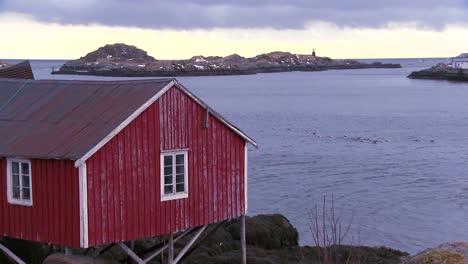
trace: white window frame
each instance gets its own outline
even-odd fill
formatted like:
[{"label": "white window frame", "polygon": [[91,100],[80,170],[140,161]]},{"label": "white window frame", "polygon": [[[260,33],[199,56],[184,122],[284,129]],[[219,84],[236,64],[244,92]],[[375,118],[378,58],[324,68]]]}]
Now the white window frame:
[{"label": "white window frame", "polygon": [[[8,203],[10,204],[26,206],[32,206],[33,204],[33,195],[32,174],[33,176],[32,170],[31,161],[26,159],[8,158],[7,161],[7,191]],[[27,163],[29,167],[29,176],[30,196],[30,200],[14,198],[13,196],[13,192],[12,169],[12,163],[14,162],[18,162],[19,164],[19,175],[20,187],[20,196],[22,196],[22,182],[21,163]]]},{"label": "white window frame", "polygon": [[[188,198],[188,192],[189,188],[188,181],[188,150],[175,150],[173,151],[162,151],[160,158],[160,181],[161,197],[161,201],[166,201],[180,199]],[[176,163],[176,155],[184,155],[184,192],[175,193],[171,194],[164,194],[164,187],[165,184],[164,179],[164,156],[173,156],[172,171],[172,175],[174,188],[176,188],[176,167],[175,169]]]}]

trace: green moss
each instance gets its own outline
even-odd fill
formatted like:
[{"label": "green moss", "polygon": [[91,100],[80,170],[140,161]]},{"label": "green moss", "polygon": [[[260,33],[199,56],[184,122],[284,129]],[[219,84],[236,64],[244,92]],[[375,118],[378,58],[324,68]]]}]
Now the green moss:
[{"label": "green moss", "polygon": [[464,260],[464,258],[461,254],[451,253],[446,251],[432,250],[427,253],[423,254],[420,258],[418,262],[420,264],[463,264]]}]

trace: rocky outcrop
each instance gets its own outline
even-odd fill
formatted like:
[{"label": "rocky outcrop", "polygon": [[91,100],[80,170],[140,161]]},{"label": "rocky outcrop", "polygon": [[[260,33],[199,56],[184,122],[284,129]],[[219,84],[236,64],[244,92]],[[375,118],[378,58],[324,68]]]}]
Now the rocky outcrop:
[{"label": "rocky outcrop", "polygon": [[123,44],[115,44],[111,45],[107,45],[87,54],[86,56],[80,58],[75,62],[89,64],[96,63],[94,64],[107,63],[111,64],[113,63],[118,64],[122,64],[126,63],[130,64],[143,63],[150,63],[156,61],[153,57],[149,56],[146,51],[139,49],[134,46]]},{"label": "rocky outcrop", "polygon": [[413,72],[407,77],[413,79],[424,79],[437,80],[460,81],[468,81],[468,70],[456,69],[450,68],[448,64],[440,63],[428,69]]},{"label": "rocky outcrop", "polygon": [[414,256],[408,258],[402,263],[407,264],[468,264],[468,242],[458,242],[456,243],[449,243],[443,244],[435,248],[425,250],[421,252]]},{"label": "rocky outcrop", "polygon": [[325,57],[318,57],[310,55],[304,55],[292,54],[288,52],[274,52],[263,54],[250,58],[246,58],[236,54],[230,55],[225,57],[213,56],[206,57],[202,56],[195,56],[186,60],[157,60],[150,56],[144,51],[133,46],[129,46],[124,44],[116,44],[112,45],[107,45],[77,60],[67,62],[57,71],[52,74],[74,74],[108,76],[186,76],[209,75],[223,75],[252,74],[268,72],[307,71],[321,71],[331,69],[351,69],[374,68],[398,68],[402,66],[398,64],[364,63],[353,60],[335,60]]}]

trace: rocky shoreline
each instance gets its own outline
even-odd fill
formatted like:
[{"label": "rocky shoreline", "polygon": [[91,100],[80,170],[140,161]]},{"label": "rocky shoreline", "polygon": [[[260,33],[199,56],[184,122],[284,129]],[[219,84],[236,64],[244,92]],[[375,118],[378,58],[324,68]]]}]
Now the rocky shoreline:
[{"label": "rocky shoreline", "polygon": [[443,63],[441,63],[428,69],[412,72],[407,78],[414,79],[421,79],[436,80],[459,81],[464,82],[468,82],[468,70],[454,69]]},{"label": "rocky shoreline", "polygon": [[436,71],[429,69],[428,70],[424,70],[416,72],[411,73],[408,77],[408,78],[413,79],[419,79],[438,80],[457,81],[468,82],[468,72],[452,71]]},{"label": "rocky shoreline", "polygon": [[158,60],[148,55],[146,51],[124,44],[114,44],[102,47],[78,59],[66,63],[59,69],[51,74],[93,75],[97,76],[128,77],[206,76],[219,75],[247,75],[261,73],[267,73],[301,71],[323,71],[335,69],[397,68],[401,68],[401,64],[367,63],[362,63],[355,60],[333,60],[329,58],[310,55],[293,54],[288,52],[274,52],[263,54],[250,58],[246,58],[235,54],[225,57],[211,56],[207,57],[201,56],[196,56],[186,60]]},{"label": "rocky shoreline", "polygon": [[[305,263],[320,264],[319,255],[323,248],[299,245],[299,233],[284,216],[277,214],[273,215],[262,215],[246,218],[248,251],[248,264],[276,264],[285,263],[300,264]],[[347,245],[332,246],[333,256],[331,263],[364,264],[459,264],[468,263],[468,243],[447,243],[433,249],[429,249],[413,256],[401,251],[384,247],[351,246]],[[4,238],[1,242],[9,247],[28,263],[33,264],[97,263],[110,264],[127,263],[128,259],[124,252],[116,246],[106,246],[101,248],[86,250],[74,250],[74,256],[66,256],[62,254],[63,248],[49,245]],[[182,259],[182,263],[206,264],[225,263],[239,263],[241,254],[240,249],[240,224],[238,220],[233,220],[216,225],[212,225],[192,248],[187,256]],[[164,244],[164,236],[135,241],[135,250],[138,254],[142,255]],[[187,236],[180,240],[175,246],[175,253],[179,252],[191,237]],[[10,263],[4,256],[0,253],[0,263]],[[154,263],[161,263],[161,259],[155,259]],[[95,259],[96,252],[102,253]]]}]

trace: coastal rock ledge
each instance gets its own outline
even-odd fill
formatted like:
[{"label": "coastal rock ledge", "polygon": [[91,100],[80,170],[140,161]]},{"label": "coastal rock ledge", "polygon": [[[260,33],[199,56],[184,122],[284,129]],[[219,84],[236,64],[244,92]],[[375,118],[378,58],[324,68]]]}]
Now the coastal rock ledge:
[{"label": "coastal rock ledge", "polygon": [[440,63],[428,69],[412,72],[407,78],[416,79],[441,80],[453,81],[457,81],[468,82],[468,53],[464,53],[460,55],[451,59],[451,62],[447,63]]},{"label": "coastal rock ledge", "polygon": [[58,70],[51,74],[68,74],[125,77],[179,76],[227,75],[237,75],[276,72],[303,71],[323,71],[331,69],[354,69],[377,68],[401,68],[401,64],[364,63],[353,60],[335,60],[325,57],[310,55],[293,54],[288,52],[273,52],[248,58],[235,54],[224,57],[214,56],[197,56],[184,60],[158,60],[148,55],[147,52],[136,47],[124,44],[115,44],[102,47],[76,60],[68,61]]},{"label": "coastal rock ledge", "polygon": [[444,63],[440,63],[430,68],[419,71],[412,72],[407,78],[414,79],[419,79],[438,80],[457,81],[468,82],[468,69],[455,69]]},{"label": "coastal rock ledge", "polygon": [[443,244],[437,247],[432,249],[428,249],[416,255],[403,260],[403,264],[468,264],[468,242],[457,242],[455,243],[449,243]]}]

